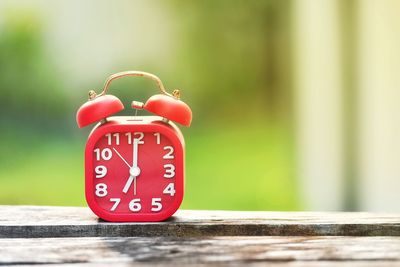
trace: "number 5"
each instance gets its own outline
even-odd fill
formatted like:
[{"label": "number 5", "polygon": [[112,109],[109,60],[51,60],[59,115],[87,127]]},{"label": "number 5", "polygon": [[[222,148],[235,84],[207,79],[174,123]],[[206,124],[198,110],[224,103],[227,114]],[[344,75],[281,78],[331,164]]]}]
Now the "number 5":
[{"label": "number 5", "polygon": [[162,209],[161,198],[152,198],[152,206],[151,211],[156,212],[160,211]]}]

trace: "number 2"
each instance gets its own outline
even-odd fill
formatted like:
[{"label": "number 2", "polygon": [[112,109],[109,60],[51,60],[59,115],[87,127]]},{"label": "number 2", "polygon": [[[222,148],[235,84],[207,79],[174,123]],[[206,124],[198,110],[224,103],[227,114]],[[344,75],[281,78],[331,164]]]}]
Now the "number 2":
[{"label": "number 2", "polygon": [[169,150],[169,152],[163,156],[163,159],[174,159],[174,154],[173,156],[174,148],[171,146],[166,146],[162,149],[166,151]]}]

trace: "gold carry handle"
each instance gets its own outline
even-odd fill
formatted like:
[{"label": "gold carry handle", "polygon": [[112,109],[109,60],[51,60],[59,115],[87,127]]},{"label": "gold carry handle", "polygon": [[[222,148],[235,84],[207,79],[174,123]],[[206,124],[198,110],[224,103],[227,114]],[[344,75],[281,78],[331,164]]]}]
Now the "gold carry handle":
[{"label": "gold carry handle", "polygon": [[[156,75],[149,73],[141,71],[126,71],[122,72],[116,73],[108,77],[105,83],[102,91],[98,96],[102,96],[106,94],[112,81],[120,78],[130,76],[141,77],[145,77],[150,79],[156,82],[157,85],[161,92],[162,93],[169,96],[179,97],[179,90],[174,90],[173,95],[172,95],[167,92],[166,91],[164,86],[162,82]],[[97,95],[92,89],[90,92],[89,90],[89,98],[90,100],[96,97]]]}]

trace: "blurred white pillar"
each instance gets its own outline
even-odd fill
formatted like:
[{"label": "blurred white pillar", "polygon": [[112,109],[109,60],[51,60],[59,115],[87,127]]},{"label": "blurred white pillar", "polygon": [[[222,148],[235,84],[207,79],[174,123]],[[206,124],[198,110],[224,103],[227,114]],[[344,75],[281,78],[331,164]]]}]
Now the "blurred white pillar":
[{"label": "blurred white pillar", "polygon": [[359,2],[358,24],[359,28],[358,53],[359,101],[359,132],[360,136],[359,143],[359,151],[360,197],[360,202],[362,210],[381,211],[395,211],[400,212],[400,26],[400,0],[365,0]]},{"label": "blurred white pillar", "polygon": [[293,13],[295,65],[296,109],[297,131],[297,156],[300,191],[304,208],[308,210],[341,210],[343,206],[343,166],[342,159],[343,147],[342,124],[342,80],[340,68],[340,60],[341,56],[338,1],[334,0],[317,1],[313,0],[299,0],[294,2]]}]

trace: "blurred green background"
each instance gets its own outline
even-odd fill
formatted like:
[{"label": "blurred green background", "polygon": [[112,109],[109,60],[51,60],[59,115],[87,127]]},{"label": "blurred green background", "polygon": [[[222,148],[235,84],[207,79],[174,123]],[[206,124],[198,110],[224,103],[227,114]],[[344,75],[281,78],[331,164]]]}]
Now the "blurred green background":
[{"label": "blurred green background", "polygon": [[[4,1],[0,2],[0,204],[71,205],[85,205],[84,194],[83,156],[85,142],[91,127],[78,129],[75,122],[75,112],[86,99],[88,90],[100,91],[104,81],[110,74],[125,70],[141,70],[153,73],[160,77],[169,91],[175,88],[181,89],[183,100],[191,106],[194,116],[192,127],[182,129],[186,139],[186,194],[182,208],[191,209],[274,210],[331,209],[384,209],[386,205],[367,205],[357,187],[362,179],[362,171],[358,171],[358,146],[353,146],[357,132],[364,131],[354,127],[354,121],[361,119],[353,114],[359,106],[357,86],[362,86],[357,71],[358,57],[354,56],[360,41],[353,34],[361,30],[357,18],[362,17],[363,1],[327,1],[323,4],[312,1],[112,1]],[[110,92],[122,99],[126,108],[132,100],[143,101],[158,91],[153,84],[143,79],[126,79],[112,84]],[[311,96],[306,102],[302,101],[314,79],[325,85],[318,88],[333,106],[341,105],[340,122],[331,124],[329,114],[337,114],[338,110],[329,107],[311,110],[309,114],[320,114],[320,120],[315,121],[302,112],[315,103],[321,103],[318,97]],[[347,149],[337,152],[322,148],[320,143],[303,129],[315,129],[315,136],[323,136],[326,132],[318,133],[318,129],[338,129],[338,134],[327,135],[323,142]],[[328,44],[322,59],[316,50],[315,65],[322,73],[317,73],[310,64],[315,50],[302,47],[309,43],[314,44]],[[329,158],[323,157],[330,152],[339,158],[340,164],[331,166]],[[342,74],[333,79],[324,77],[333,68]],[[331,188],[335,195],[317,195],[323,187]],[[392,182],[399,175],[398,168],[389,173]],[[307,177],[317,177],[313,186],[308,185]],[[340,44],[332,47],[340,52],[333,53],[329,47],[333,41]],[[335,204],[312,205],[324,202],[327,197]],[[330,92],[341,92],[337,102]],[[386,12],[398,4],[388,2]],[[343,61],[329,62],[330,54],[333,59],[340,57]],[[334,177],[325,177],[324,173],[339,173]],[[122,114],[133,115],[133,111],[127,108]],[[311,164],[310,173],[304,171]],[[319,22],[321,27],[311,26]],[[391,160],[392,156],[388,156],[384,160]],[[342,81],[337,87],[336,80]]]}]

